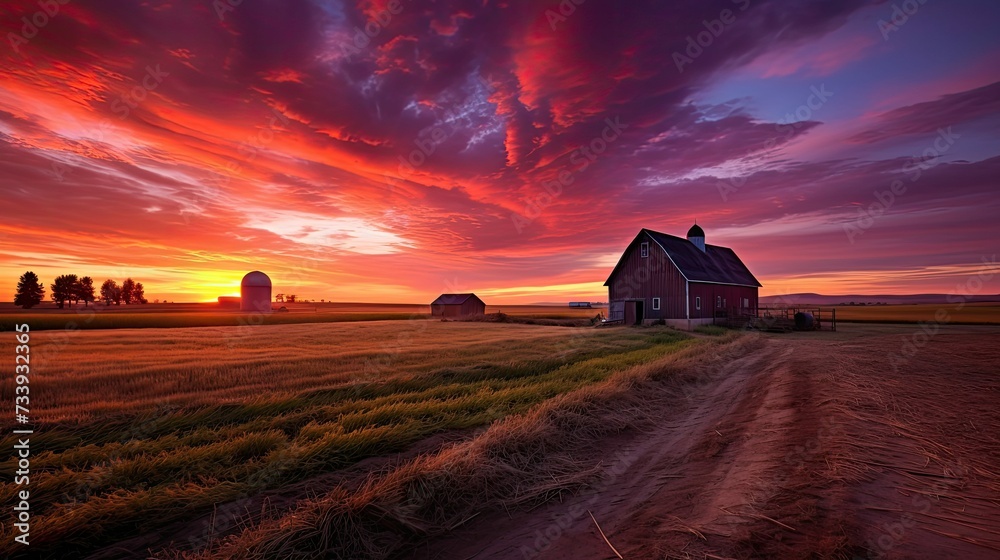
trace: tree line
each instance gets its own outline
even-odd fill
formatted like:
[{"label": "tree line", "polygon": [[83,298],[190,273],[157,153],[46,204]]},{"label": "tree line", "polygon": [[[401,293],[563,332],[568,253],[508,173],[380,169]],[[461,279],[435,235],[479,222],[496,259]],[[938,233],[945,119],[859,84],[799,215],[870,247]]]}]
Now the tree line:
[{"label": "tree line", "polygon": [[[50,296],[61,310],[68,301],[76,305],[82,300],[86,306],[97,300],[93,278],[87,276],[79,277],[75,274],[59,275],[50,286]],[[145,297],[143,284],[127,277],[120,286],[115,280],[108,279],[100,287],[100,299],[106,306],[126,304],[145,304],[149,302]],[[28,310],[43,301],[46,290],[36,274],[28,270],[21,276],[17,285],[14,304]]]}]

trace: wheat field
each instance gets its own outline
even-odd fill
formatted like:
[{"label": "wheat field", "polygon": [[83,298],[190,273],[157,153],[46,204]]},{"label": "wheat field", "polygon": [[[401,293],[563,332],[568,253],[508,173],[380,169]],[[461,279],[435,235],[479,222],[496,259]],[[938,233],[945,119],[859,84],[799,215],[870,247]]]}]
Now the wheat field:
[{"label": "wheat field", "polygon": [[[55,557],[61,549],[86,553],[141,532],[155,530],[176,521],[211,512],[213,507],[396,451],[436,434],[482,426],[527,411],[546,400],[607,379],[615,373],[700,343],[686,335],[665,329],[590,329],[511,324],[446,322],[418,319],[402,321],[223,327],[38,332],[32,335],[32,418],[37,422],[32,439],[32,554]],[[6,483],[0,490],[0,499],[11,502],[16,487]],[[12,379],[3,379],[2,392],[12,394]],[[11,543],[11,526],[4,526],[4,543]],[[9,448],[15,441],[7,436],[1,443]],[[15,427],[6,420],[5,433]],[[0,550],[5,558],[15,550]]]}]

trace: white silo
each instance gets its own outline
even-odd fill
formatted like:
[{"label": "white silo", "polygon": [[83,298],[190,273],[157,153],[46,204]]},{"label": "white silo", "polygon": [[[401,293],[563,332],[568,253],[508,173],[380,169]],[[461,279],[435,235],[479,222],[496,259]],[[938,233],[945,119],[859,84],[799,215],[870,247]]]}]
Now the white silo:
[{"label": "white silo", "polygon": [[258,271],[254,271],[245,275],[241,283],[241,298],[240,307],[241,311],[250,312],[271,313],[271,295],[272,285],[268,276],[262,272]]}]

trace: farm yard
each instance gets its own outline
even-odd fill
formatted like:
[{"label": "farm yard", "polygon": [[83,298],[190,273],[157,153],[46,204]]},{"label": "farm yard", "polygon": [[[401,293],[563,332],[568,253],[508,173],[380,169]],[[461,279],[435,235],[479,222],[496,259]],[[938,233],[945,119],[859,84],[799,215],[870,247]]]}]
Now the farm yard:
[{"label": "farm yard", "polygon": [[[988,558],[1000,553],[1000,408],[1000,361],[993,350],[1000,328],[989,326],[943,326],[931,336],[917,325],[854,324],[833,333],[755,334],[707,328],[690,335],[664,327],[599,329],[417,319],[398,321],[37,333],[33,338],[33,405],[42,419],[32,438],[32,557],[60,558],[67,549],[89,558],[188,557],[207,559],[301,557],[386,558],[609,558],[612,544],[626,558],[874,557],[903,558],[932,549],[939,557]],[[21,554],[5,533],[5,558]],[[4,500],[13,501],[13,486],[3,485]]]}]

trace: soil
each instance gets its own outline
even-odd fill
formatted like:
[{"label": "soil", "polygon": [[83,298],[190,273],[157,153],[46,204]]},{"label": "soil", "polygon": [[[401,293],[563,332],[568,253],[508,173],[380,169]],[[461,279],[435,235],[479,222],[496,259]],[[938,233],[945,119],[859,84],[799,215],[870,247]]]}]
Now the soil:
[{"label": "soil", "polygon": [[768,336],[762,350],[729,363],[676,393],[658,412],[660,423],[646,432],[625,434],[599,443],[603,476],[584,492],[530,511],[484,512],[466,526],[407,551],[399,557],[437,559],[588,559],[629,558],[1000,558],[1000,329],[990,327],[851,326],[836,333],[798,333]]}]

